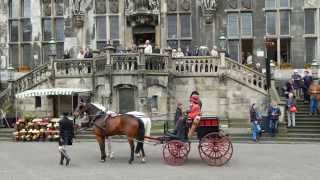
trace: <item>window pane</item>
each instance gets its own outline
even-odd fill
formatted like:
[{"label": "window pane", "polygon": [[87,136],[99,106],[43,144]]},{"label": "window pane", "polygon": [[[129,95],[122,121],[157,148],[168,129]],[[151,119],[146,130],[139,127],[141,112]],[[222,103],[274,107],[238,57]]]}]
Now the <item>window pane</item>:
[{"label": "window pane", "polygon": [[306,55],[306,63],[310,64],[314,60],[316,53],[316,42],[317,42],[315,38],[306,38],[305,43],[306,43],[305,45],[306,53],[305,51]]},{"label": "window pane", "polygon": [[64,20],[63,18],[59,18],[55,20],[55,28],[56,40],[59,41],[64,41]]},{"label": "window pane", "polygon": [[43,16],[51,16],[51,0],[43,0],[42,8]]},{"label": "window pane", "polygon": [[265,8],[276,8],[276,0],[265,0]]},{"label": "window pane", "polygon": [[10,45],[10,63],[14,68],[18,68],[19,66],[19,50],[18,45]]},{"label": "window pane", "polygon": [[229,41],[228,45],[228,49],[230,58],[236,61],[238,61],[239,53],[239,41],[237,40],[231,40],[233,41]]},{"label": "window pane", "polygon": [[289,4],[290,0],[280,0],[280,7],[282,7],[289,8]]},{"label": "window pane", "polygon": [[228,14],[228,21],[227,30],[228,36],[229,38],[234,37],[238,37],[239,35],[239,25],[238,14]]},{"label": "window pane", "polygon": [[266,22],[267,30],[266,34],[269,35],[275,35],[276,33],[276,12],[266,12]]},{"label": "window pane", "polygon": [[181,31],[181,37],[191,37],[191,16],[189,15],[180,15]]},{"label": "window pane", "polygon": [[242,27],[241,31],[243,36],[252,36],[252,14],[250,13],[242,13],[241,16]]},{"label": "window pane", "polygon": [[49,19],[44,19],[43,22],[43,40],[46,41],[50,41],[51,37],[51,20]]},{"label": "window pane", "polygon": [[106,28],[106,17],[96,17],[97,31],[97,39],[107,39]]},{"label": "window pane", "polygon": [[23,17],[31,17],[31,2],[30,1],[32,0],[23,0]]},{"label": "window pane", "polygon": [[95,10],[96,8],[96,14],[105,14],[106,12],[106,1],[104,0],[96,0],[95,6],[96,4],[95,8],[96,6]]},{"label": "window pane", "polygon": [[57,53],[57,58],[59,59],[63,59],[64,55],[64,43],[57,43],[56,47]]},{"label": "window pane", "polygon": [[119,39],[119,17],[117,16],[111,16],[109,17],[110,23],[110,39]]},{"label": "window pane", "polygon": [[305,10],[305,34],[314,34],[315,32],[315,10],[311,9],[313,10],[309,9],[311,10]]},{"label": "window pane", "polygon": [[22,25],[23,37],[23,41],[32,41],[32,27],[31,20],[29,19],[25,19],[23,20],[22,21]]},{"label": "window pane", "polygon": [[63,11],[64,5],[63,0],[56,0],[56,7],[55,5],[56,11],[56,15],[59,16],[63,16],[64,10]]},{"label": "window pane", "polygon": [[167,16],[168,24],[168,38],[177,38],[177,16],[175,15],[169,15]]},{"label": "window pane", "polygon": [[19,17],[19,12],[17,7],[19,7],[19,1],[17,0],[11,0],[10,3],[10,17],[13,18]]},{"label": "window pane", "polygon": [[289,11],[280,11],[280,34],[283,35],[289,35],[289,31],[290,21],[289,17],[290,13]]},{"label": "window pane", "polygon": [[34,66],[33,58],[32,57],[32,50],[31,45],[27,44],[26,44],[22,46],[22,65],[25,66],[30,67],[28,68],[33,68]]},{"label": "window pane", "polygon": [[167,43],[169,47],[171,47],[173,49],[177,49],[178,47],[178,41],[176,40],[169,40]]},{"label": "window pane", "polygon": [[18,31],[19,33],[18,28],[18,21],[10,21],[10,40],[11,42],[15,42],[18,41]]}]

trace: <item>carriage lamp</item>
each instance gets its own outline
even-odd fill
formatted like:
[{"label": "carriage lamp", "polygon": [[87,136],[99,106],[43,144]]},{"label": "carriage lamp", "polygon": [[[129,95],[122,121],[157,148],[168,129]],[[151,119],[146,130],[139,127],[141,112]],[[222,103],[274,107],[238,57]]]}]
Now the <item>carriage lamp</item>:
[{"label": "carriage lamp", "polygon": [[56,57],[56,52],[57,54],[56,49],[56,42],[53,37],[52,37],[50,41],[48,43],[50,52],[50,56],[54,57],[55,55]]},{"label": "carriage lamp", "polygon": [[223,32],[219,38],[219,42],[220,50],[222,51],[226,51],[226,36],[225,38],[224,34]]},{"label": "carriage lamp", "polygon": [[14,79],[14,74],[15,68],[10,64],[11,65],[7,68],[8,72],[8,81],[13,81]]}]

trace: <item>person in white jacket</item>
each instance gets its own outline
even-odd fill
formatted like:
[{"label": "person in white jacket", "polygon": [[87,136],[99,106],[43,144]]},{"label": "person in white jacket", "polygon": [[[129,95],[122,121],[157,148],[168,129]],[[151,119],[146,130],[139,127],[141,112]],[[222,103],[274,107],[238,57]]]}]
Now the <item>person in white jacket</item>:
[{"label": "person in white jacket", "polygon": [[146,40],[145,45],[144,53],[147,54],[152,54],[152,47],[149,40]]}]

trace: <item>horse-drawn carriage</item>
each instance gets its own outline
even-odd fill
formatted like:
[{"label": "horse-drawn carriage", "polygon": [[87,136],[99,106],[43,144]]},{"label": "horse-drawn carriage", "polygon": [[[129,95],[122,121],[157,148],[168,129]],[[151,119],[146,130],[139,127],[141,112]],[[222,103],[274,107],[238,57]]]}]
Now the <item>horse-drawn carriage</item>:
[{"label": "horse-drawn carriage", "polygon": [[[163,158],[166,163],[170,165],[181,165],[188,159],[188,155],[191,149],[191,142],[187,138],[187,134],[188,130],[191,126],[192,122],[186,122],[184,128],[186,129],[184,139],[168,133],[167,127],[163,136],[158,137],[146,136],[145,132],[146,128],[146,122],[143,122],[140,117],[130,114],[124,114],[114,115],[106,113],[106,117],[100,117],[95,119],[94,128],[94,132],[96,136],[96,139],[100,147],[101,155],[101,161],[105,162],[107,156],[105,150],[105,137],[116,135],[127,135],[131,150],[131,155],[129,161],[131,164],[134,158],[133,153],[137,154],[141,153],[141,159],[143,163],[145,155],[143,145],[145,140],[152,141],[158,144],[163,144]],[[214,116],[202,116],[199,124],[197,128],[197,137],[199,141],[198,149],[200,157],[209,165],[214,166],[221,166],[228,162],[231,158],[233,153],[233,147],[229,138],[219,127],[219,118]],[[96,114],[99,109],[89,103],[80,105],[77,109],[77,113],[87,112],[90,116]],[[135,140],[137,143],[135,152],[134,150],[134,142]],[[108,145],[109,151],[111,153],[111,146]]]},{"label": "horse-drawn carriage", "polygon": [[[199,141],[198,147],[198,151],[201,158],[204,161],[209,165],[214,166],[221,166],[227,163],[231,159],[233,152],[233,147],[229,137],[219,128],[219,118],[214,116],[202,116],[197,129],[197,137]],[[179,138],[169,133],[165,133],[164,137],[145,137],[145,139],[151,139],[165,145],[163,145],[163,159],[167,164],[176,166],[178,165],[182,165],[188,158],[191,146],[191,142],[183,138]],[[186,134],[188,130],[191,126],[191,122],[187,122],[185,128],[187,129]]]}]

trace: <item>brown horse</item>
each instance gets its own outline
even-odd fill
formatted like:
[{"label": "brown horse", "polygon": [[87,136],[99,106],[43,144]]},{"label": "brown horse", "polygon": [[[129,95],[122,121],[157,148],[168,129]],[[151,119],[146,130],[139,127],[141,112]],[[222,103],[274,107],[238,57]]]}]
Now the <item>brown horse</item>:
[{"label": "brown horse", "polygon": [[104,162],[106,161],[105,144],[105,139],[110,136],[119,135],[125,135],[128,137],[128,141],[130,145],[131,151],[129,162],[131,164],[134,159],[134,142],[135,138],[138,141],[135,153],[141,152],[142,158],[142,162],[144,162],[145,154],[143,144],[144,139],[145,131],[144,125],[142,121],[134,116],[125,114],[114,116],[107,114],[99,113],[100,110],[96,108],[96,107],[89,103],[80,103],[75,112],[75,117],[85,112],[89,115],[89,120],[94,126],[93,130],[100,148],[101,154],[101,161]]}]

